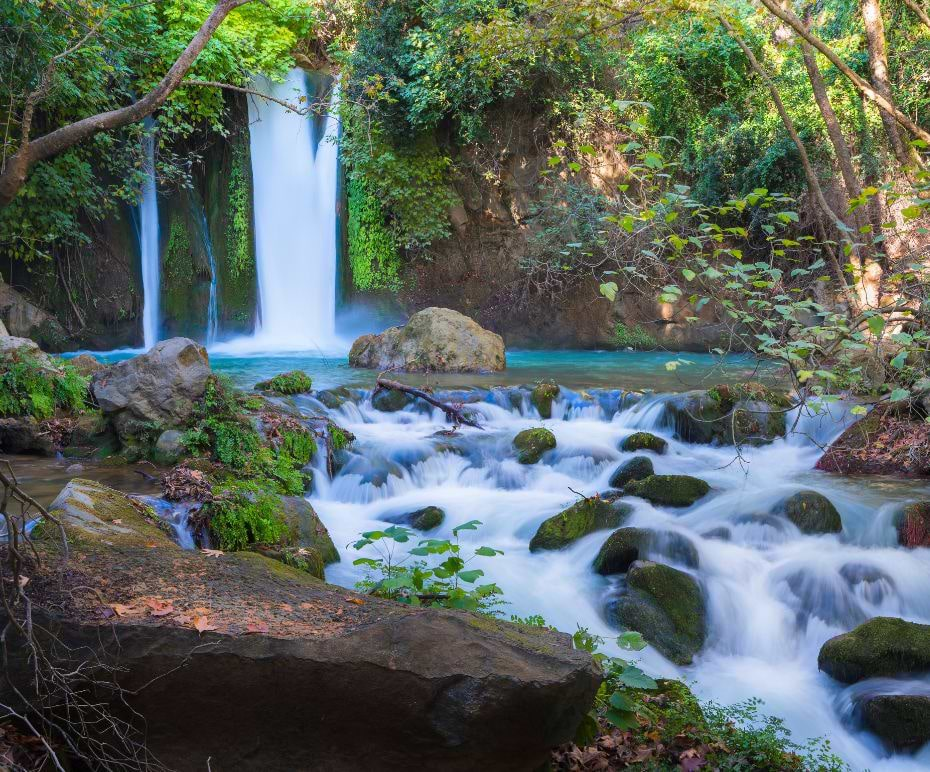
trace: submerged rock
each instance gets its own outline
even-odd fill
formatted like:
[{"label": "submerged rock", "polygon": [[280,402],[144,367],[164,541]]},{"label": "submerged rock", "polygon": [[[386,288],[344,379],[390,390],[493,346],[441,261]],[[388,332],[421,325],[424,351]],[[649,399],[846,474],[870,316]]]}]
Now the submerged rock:
[{"label": "submerged rock", "polygon": [[644,479],[655,474],[652,462],[648,457],[642,456],[637,456],[620,464],[612,474],[609,483],[612,488],[623,489],[627,483],[638,480]]},{"label": "submerged rock", "polygon": [[[210,556],[178,547],[120,493],[112,502],[94,492],[83,501],[58,510],[71,539],[71,560],[62,567],[53,528],[39,534],[36,543],[42,569],[29,573],[36,628],[57,637],[57,665],[72,670],[91,656],[114,669],[122,690],[110,707],[145,731],[146,749],[168,767],[184,771],[204,769],[209,758],[214,769],[258,769],[281,772],[299,769],[392,770],[421,768],[460,772],[482,769],[534,770],[547,761],[550,749],[570,740],[591,704],[602,677],[588,653],[573,649],[569,635],[456,611],[412,607],[328,585],[301,571],[247,551]],[[12,657],[7,675],[19,688],[28,689],[32,672],[20,641],[7,640]],[[154,617],[144,598],[170,602],[173,613]],[[359,699],[376,719],[359,732]],[[208,629],[199,633],[192,620],[200,614]],[[86,592],[85,587],[100,587],[104,600]],[[120,616],[101,613],[121,603]]]},{"label": "submerged rock", "polygon": [[709,484],[698,478],[685,475],[654,475],[645,479],[632,481],[625,486],[624,490],[626,494],[641,497],[655,504],[668,506],[683,507],[689,506],[709,492],[710,488]]},{"label": "submerged rock", "polygon": [[552,406],[553,402],[558,396],[560,392],[560,387],[553,383],[540,383],[533,388],[530,395],[531,404],[536,408],[541,418],[549,420],[552,416]]},{"label": "submerged rock", "polygon": [[930,695],[889,694],[872,697],[862,704],[861,709],[864,723],[873,732],[887,742],[896,750],[913,749],[930,741]]},{"label": "submerged rock", "polygon": [[786,499],[777,506],[773,513],[784,515],[804,533],[809,534],[838,533],[842,531],[842,521],[839,513],[831,502],[823,495],[814,491],[800,491]]},{"label": "submerged rock", "polygon": [[332,410],[337,409],[347,402],[354,402],[354,395],[351,389],[344,386],[318,391],[314,395],[324,406]]},{"label": "submerged rock", "polygon": [[91,391],[101,410],[113,425],[121,439],[134,436],[147,427],[154,426],[166,429],[183,425],[192,415],[196,401],[203,396],[211,371],[206,349],[188,338],[173,338],[159,343],[146,353],[115,364],[95,374],[91,383]]},{"label": "submerged rock", "polygon": [[644,558],[651,552],[660,553],[677,562],[695,569],[699,563],[698,553],[693,543],[686,537],[674,531],[653,531],[648,529],[627,527],[614,532],[602,546],[595,559],[593,565],[595,572],[604,575],[626,573],[633,563]]},{"label": "submerged rock", "polygon": [[829,640],[822,646],[818,659],[819,668],[834,678],[845,683],[852,683],[867,678],[920,672],[930,670],[930,625],[919,624],[892,617],[875,617],[852,630]]},{"label": "submerged rock", "polygon": [[373,407],[382,412],[398,412],[414,402],[414,398],[403,391],[382,389],[373,394],[371,401]]},{"label": "submerged rock", "polygon": [[312,378],[300,369],[286,372],[280,373],[267,380],[256,383],[254,389],[280,395],[292,395],[309,392],[312,388]]},{"label": "submerged rock", "polygon": [[730,445],[735,444],[763,444],[784,435],[786,430],[785,411],[792,405],[786,395],[772,390],[758,382],[747,382],[742,384],[718,385],[706,391],[690,391],[672,398],[666,405],[666,414],[681,439],[693,443]]},{"label": "submerged rock", "polygon": [[429,506],[407,513],[390,521],[403,524],[420,531],[428,531],[437,527],[443,523],[445,518],[445,513],[443,509],[435,506]]},{"label": "submerged rock", "polygon": [[631,565],[627,574],[627,592],[616,601],[614,614],[618,622],[627,629],[637,631],[661,653],[673,662],[682,665],[690,664],[703,646],[706,636],[705,605],[700,586],[689,574],[665,565],[644,561],[637,561]]},{"label": "submerged rock", "polygon": [[634,452],[643,450],[647,451],[651,451],[661,455],[666,452],[668,445],[667,441],[653,434],[646,432],[636,432],[623,440],[620,446],[621,450],[627,452]]},{"label": "submerged rock", "polygon": [[930,547],[930,501],[920,501],[911,503],[905,506],[897,525],[898,543],[903,546],[910,548],[923,547]]},{"label": "submerged rock", "polygon": [[518,452],[518,461],[522,464],[536,464],[544,453],[556,447],[556,439],[552,432],[544,428],[535,428],[521,431],[513,440],[513,444]]},{"label": "submerged rock", "polygon": [[349,355],[349,366],[382,370],[389,369],[410,372],[479,372],[504,370],[506,365],[503,339],[499,335],[484,329],[470,318],[456,311],[445,308],[431,307],[415,313],[403,327],[393,327],[378,335],[363,335],[354,342]]},{"label": "submerged rock", "polygon": [[591,497],[582,499],[563,511],[542,522],[529,544],[530,552],[561,549],[568,546],[576,540],[596,531],[616,527],[628,517],[632,510],[628,505],[609,502],[599,497]]}]

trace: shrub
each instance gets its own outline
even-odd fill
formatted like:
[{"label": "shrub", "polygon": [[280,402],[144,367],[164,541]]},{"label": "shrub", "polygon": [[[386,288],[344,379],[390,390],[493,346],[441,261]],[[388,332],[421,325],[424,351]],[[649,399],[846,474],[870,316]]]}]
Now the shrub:
[{"label": "shrub", "polygon": [[658,348],[659,344],[656,338],[646,331],[641,325],[637,325],[630,327],[621,322],[616,325],[614,340],[618,348],[631,348],[640,350],[645,349],[653,349]]},{"label": "shrub", "polygon": [[61,364],[55,368],[45,366],[33,356],[14,352],[0,358],[0,416],[31,416],[39,420],[51,418],[57,409],[72,411],[82,411],[86,406],[86,400],[88,380],[69,365]]}]

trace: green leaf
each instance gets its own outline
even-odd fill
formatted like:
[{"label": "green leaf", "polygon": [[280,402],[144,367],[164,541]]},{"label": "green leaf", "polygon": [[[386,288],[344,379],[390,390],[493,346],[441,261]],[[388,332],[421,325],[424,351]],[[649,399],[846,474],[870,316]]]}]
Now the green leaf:
[{"label": "green leaf", "polygon": [[482,522],[478,520],[470,520],[453,528],[453,534],[457,534],[460,530],[477,530],[477,526],[482,525]]},{"label": "green leaf", "polygon": [[504,554],[502,550],[500,550],[485,546],[482,546],[475,550],[475,555],[483,556],[488,557],[492,557],[500,554]]},{"label": "green leaf", "polygon": [[635,711],[635,704],[626,695],[616,690],[609,699],[609,704],[616,709],[623,711]]},{"label": "green leaf", "polygon": [[463,581],[469,583],[473,583],[485,573],[479,569],[471,569],[473,570],[459,571],[457,575]]},{"label": "green leaf", "polygon": [[898,388],[891,392],[890,396],[890,400],[894,402],[901,401],[910,397],[910,392],[908,389]]},{"label": "green leaf", "polygon": [[626,650],[639,651],[645,648],[647,644],[641,633],[634,631],[627,631],[622,634],[616,639],[619,647]]},{"label": "green leaf", "polygon": [[879,336],[885,327],[885,321],[883,317],[875,315],[869,318],[867,322],[868,328],[875,336]]},{"label": "green leaf", "polygon": [[892,359],[890,363],[893,368],[901,370],[905,366],[907,357],[907,351],[901,351]]},{"label": "green leaf", "polygon": [[619,729],[628,730],[636,729],[639,725],[636,719],[635,713],[628,711],[620,711],[612,708],[607,710],[605,716],[608,721]]},{"label": "green leaf", "polygon": [[618,285],[614,282],[610,282],[602,283],[599,288],[600,294],[612,302],[615,300],[618,290]]},{"label": "green leaf", "polygon": [[682,274],[687,281],[691,281],[695,279],[697,274],[692,270],[686,268],[682,270]]},{"label": "green leaf", "polygon": [[865,415],[869,412],[866,407],[862,405],[856,405],[851,409],[850,414],[860,416]]},{"label": "green leaf", "polygon": [[621,683],[632,688],[651,689],[655,689],[659,687],[656,681],[635,666],[629,666],[623,670],[618,679]]}]

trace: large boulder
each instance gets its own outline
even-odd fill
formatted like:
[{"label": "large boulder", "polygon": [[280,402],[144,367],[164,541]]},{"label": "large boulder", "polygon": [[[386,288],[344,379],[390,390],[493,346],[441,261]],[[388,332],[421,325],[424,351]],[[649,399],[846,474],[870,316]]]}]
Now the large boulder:
[{"label": "large boulder", "polygon": [[534,428],[521,431],[514,437],[513,444],[518,453],[518,461],[522,464],[536,464],[545,452],[556,447],[556,438],[552,432],[544,428]]},{"label": "large boulder", "polygon": [[916,748],[930,741],[930,694],[888,694],[871,697],[860,706],[864,724],[873,732],[891,745],[895,750],[904,750]]},{"label": "large boulder", "polygon": [[349,366],[382,370],[389,369],[410,372],[479,372],[504,370],[506,366],[504,343],[500,336],[484,329],[467,316],[451,309],[431,307],[413,314],[404,327],[393,327],[378,335],[363,335],[354,342],[349,355]]},{"label": "large boulder", "polygon": [[[592,702],[602,676],[588,653],[573,649],[568,635],[464,612],[412,607],[328,585],[301,571],[251,552],[208,554],[180,548],[123,496],[121,503],[94,491],[77,503],[56,508],[70,537],[71,559],[62,565],[55,529],[41,529],[37,541],[41,569],[29,572],[36,630],[57,638],[54,650],[63,669],[82,672],[89,658],[106,666],[124,691],[100,693],[112,696],[112,709],[141,729],[146,748],[165,765],[182,772],[205,769],[209,758],[213,769],[258,769],[280,772],[302,769],[362,770],[437,769],[453,772],[481,769],[536,770],[547,761],[550,749],[571,739]],[[18,639],[6,642],[13,655],[7,675],[27,691],[31,669]],[[359,731],[359,703],[373,719]]]},{"label": "large boulder", "polygon": [[685,475],[655,475],[639,480],[635,480],[626,484],[624,490],[625,494],[641,497],[655,504],[668,506],[683,507],[691,505],[710,491],[709,484],[698,478]]},{"label": "large boulder", "polygon": [[634,562],[641,560],[649,553],[662,553],[675,561],[695,569],[699,563],[699,557],[695,546],[687,537],[672,531],[657,531],[641,528],[626,527],[616,531],[605,541],[594,560],[593,567],[596,573],[607,575],[626,573]]},{"label": "large boulder", "polygon": [[70,359],[67,362],[81,375],[89,377],[102,370],[106,369],[107,366],[91,354],[86,353],[82,353]]},{"label": "large boulder", "polygon": [[43,352],[35,341],[29,338],[10,336],[0,336],[0,357],[26,357],[34,359],[41,365],[45,367],[51,368],[55,367],[50,358],[47,354]]},{"label": "large boulder", "polygon": [[154,427],[164,429],[181,426],[191,417],[196,401],[203,396],[211,370],[207,352],[202,346],[187,338],[173,338],[159,343],[146,353],[113,365],[94,375],[90,386],[93,396],[122,439],[137,436],[143,429]]},{"label": "large boulder", "polygon": [[784,515],[804,533],[809,534],[838,533],[842,531],[842,521],[839,513],[829,499],[816,491],[804,490],[792,495],[776,506],[774,513]]},{"label": "large boulder", "polygon": [[919,624],[892,617],[875,617],[852,630],[828,640],[821,648],[818,658],[819,668],[834,678],[845,683],[851,683],[873,677],[887,677],[930,670],[930,625]]},{"label": "large boulder", "polygon": [[0,324],[4,325],[9,335],[32,339],[48,350],[61,351],[67,342],[67,336],[63,328],[56,318],[33,303],[0,279]]},{"label": "large boulder", "polygon": [[632,510],[629,505],[606,501],[599,497],[590,497],[582,499],[563,511],[543,521],[530,542],[529,547],[531,552],[562,549],[577,540],[596,531],[616,527],[628,517]]},{"label": "large boulder", "polygon": [[666,415],[681,439],[693,443],[730,445],[735,444],[763,444],[784,435],[786,430],[786,410],[792,405],[788,397],[757,382],[747,382],[742,384],[718,385],[706,391],[686,392],[671,399],[666,406]]},{"label": "large boulder", "polygon": [[637,561],[631,565],[627,574],[627,591],[617,599],[613,609],[614,618],[626,629],[637,631],[661,653],[674,663],[682,665],[690,664],[703,646],[706,636],[706,609],[701,589],[696,580],[688,574],[668,566],[646,561]]}]

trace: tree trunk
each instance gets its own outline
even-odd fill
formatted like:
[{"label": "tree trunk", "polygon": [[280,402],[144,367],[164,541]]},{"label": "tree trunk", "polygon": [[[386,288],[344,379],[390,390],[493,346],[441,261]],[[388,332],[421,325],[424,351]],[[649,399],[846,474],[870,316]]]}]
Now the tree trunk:
[{"label": "tree trunk", "polygon": [[923,24],[930,29],[930,14],[921,6],[917,0],[904,0],[905,4],[915,13]]},{"label": "tree trunk", "polygon": [[[218,0],[210,14],[160,82],[139,100],[127,106],[88,117],[50,132],[33,140],[29,136],[30,121],[23,120],[23,134],[18,151],[10,157],[0,176],[0,209],[10,203],[24,184],[30,169],[35,163],[53,156],[98,133],[118,128],[140,121],[154,112],[181,83],[186,74],[221,23],[232,10],[253,0]],[[38,92],[32,92],[30,99],[34,98]]]},{"label": "tree trunk", "polygon": [[[885,33],[879,0],[861,0],[861,8],[867,41],[872,84],[876,92],[886,99],[890,104],[894,104],[888,70]],[[881,110],[882,123],[891,148],[899,163],[905,166],[915,165],[916,159],[913,150],[902,138],[895,117]]]}]

